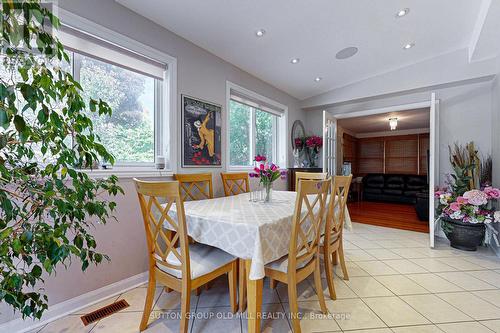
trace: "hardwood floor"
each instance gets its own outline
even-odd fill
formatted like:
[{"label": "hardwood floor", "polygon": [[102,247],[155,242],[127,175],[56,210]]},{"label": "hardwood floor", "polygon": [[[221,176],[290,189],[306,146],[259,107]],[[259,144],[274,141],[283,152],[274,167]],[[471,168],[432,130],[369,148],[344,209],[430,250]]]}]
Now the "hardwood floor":
[{"label": "hardwood floor", "polygon": [[351,218],[352,221],[367,224],[394,228],[429,233],[429,227],[428,222],[419,220],[415,210],[414,205],[362,201],[348,203],[348,207]]}]

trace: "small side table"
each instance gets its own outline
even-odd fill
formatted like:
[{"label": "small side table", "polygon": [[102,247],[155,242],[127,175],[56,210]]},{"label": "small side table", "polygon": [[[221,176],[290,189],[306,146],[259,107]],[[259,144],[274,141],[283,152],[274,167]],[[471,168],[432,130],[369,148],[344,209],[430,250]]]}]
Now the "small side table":
[{"label": "small side table", "polygon": [[350,191],[352,195],[351,196],[352,200],[360,202],[362,199],[363,184],[362,182],[354,181],[351,184],[351,191]]}]

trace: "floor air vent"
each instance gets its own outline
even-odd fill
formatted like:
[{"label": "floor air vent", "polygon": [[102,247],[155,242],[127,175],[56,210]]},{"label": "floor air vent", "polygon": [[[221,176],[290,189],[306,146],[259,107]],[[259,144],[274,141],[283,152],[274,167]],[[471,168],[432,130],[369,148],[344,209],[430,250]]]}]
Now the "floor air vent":
[{"label": "floor air vent", "polygon": [[123,299],[116,302],[101,308],[85,315],[81,316],[81,320],[82,320],[85,326],[98,321],[103,318],[107,317],[125,308],[129,307],[129,304]]}]

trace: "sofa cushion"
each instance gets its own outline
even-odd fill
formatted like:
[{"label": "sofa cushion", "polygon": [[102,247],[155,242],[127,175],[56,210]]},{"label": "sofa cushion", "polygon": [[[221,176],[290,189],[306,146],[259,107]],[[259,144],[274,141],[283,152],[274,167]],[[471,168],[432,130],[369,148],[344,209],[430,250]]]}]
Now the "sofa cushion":
[{"label": "sofa cushion", "polygon": [[408,176],[407,178],[406,185],[406,189],[411,190],[422,190],[426,188],[427,184],[427,180],[425,176]]},{"label": "sofa cushion", "polygon": [[399,189],[384,189],[381,191],[385,194],[396,195],[403,195],[403,190]]},{"label": "sofa cushion", "polygon": [[380,194],[382,193],[382,189],[378,188],[371,188],[367,187],[362,190],[366,193],[375,194]]},{"label": "sofa cushion", "polygon": [[378,175],[372,174],[374,175],[367,175],[364,180],[365,181],[365,185],[366,187],[375,188],[383,188],[385,183],[383,175]]},{"label": "sofa cushion", "polygon": [[404,179],[402,176],[389,176],[391,175],[387,176],[385,184],[385,187],[389,189],[403,189],[405,184]]}]

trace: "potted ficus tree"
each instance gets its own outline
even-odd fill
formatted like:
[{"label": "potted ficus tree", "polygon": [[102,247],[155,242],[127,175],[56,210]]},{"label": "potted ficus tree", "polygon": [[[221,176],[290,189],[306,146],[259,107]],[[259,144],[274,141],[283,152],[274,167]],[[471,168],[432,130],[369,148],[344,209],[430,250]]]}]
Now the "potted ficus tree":
[{"label": "potted ficus tree", "polygon": [[500,197],[500,190],[482,182],[480,177],[492,179],[486,173],[481,171],[481,164],[478,152],[475,148],[473,143],[469,143],[464,147],[457,145],[450,149],[450,159],[454,172],[451,176],[449,187],[436,191],[435,195],[440,200],[437,209],[442,229],[449,240],[452,247],[464,250],[475,251],[483,242],[485,235],[486,225],[500,222],[500,211],[496,211],[494,204]]},{"label": "potted ficus tree", "polygon": [[97,113],[103,116],[111,115],[111,108],[101,100],[84,100],[80,86],[64,68],[63,63],[70,61],[61,44],[50,31],[59,27],[59,22],[52,12],[35,0],[17,1],[7,0],[2,2],[1,22],[2,26],[0,78],[0,301],[6,303],[25,317],[39,318],[47,308],[48,298],[37,286],[62,263],[66,266],[80,261],[83,271],[92,263],[99,264],[108,256],[97,252],[95,238],[90,232],[93,223],[106,223],[112,216],[116,203],[103,197],[123,193],[114,176],[104,179],[93,179],[81,170],[93,167],[99,159],[113,162],[113,156],[109,154],[94,133],[90,113]]}]

